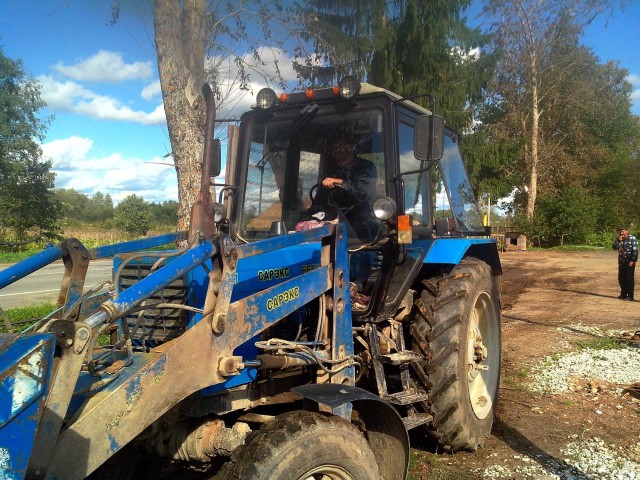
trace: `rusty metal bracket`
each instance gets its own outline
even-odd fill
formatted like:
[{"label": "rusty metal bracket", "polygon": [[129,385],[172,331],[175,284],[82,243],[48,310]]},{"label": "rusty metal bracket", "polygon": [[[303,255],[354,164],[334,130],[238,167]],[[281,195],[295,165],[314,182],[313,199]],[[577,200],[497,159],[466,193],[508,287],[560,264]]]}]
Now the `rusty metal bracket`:
[{"label": "rusty metal bracket", "polygon": [[86,348],[91,338],[91,329],[83,323],[64,320],[53,320],[47,325],[47,330],[55,334],[58,341],[63,347],[60,360],[54,363],[55,370],[52,375],[52,387],[48,394],[44,411],[37,431],[33,450],[25,478],[36,479],[41,479],[45,478],[52,456],[55,445],[61,432],[63,423],[86,353]]},{"label": "rusty metal bracket", "polygon": [[78,239],[71,238],[61,242],[60,246],[63,252],[62,258],[65,268],[64,272],[57,304],[60,307],[64,307],[61,314],[72,320],[77,320],[80,312],[79,305],[72,312],[66,311],[79,299],[82,294],[90,260],[90,254],[88,250]]}]

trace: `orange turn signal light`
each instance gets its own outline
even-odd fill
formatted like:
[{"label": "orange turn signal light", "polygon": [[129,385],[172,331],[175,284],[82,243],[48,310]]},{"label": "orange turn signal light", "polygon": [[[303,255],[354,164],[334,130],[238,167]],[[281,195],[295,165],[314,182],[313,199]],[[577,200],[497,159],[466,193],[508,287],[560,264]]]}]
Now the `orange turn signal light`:
[{"label": "orange turn signal light", "polygon": [[398,242],[400,244],[408,244],[412,243],[412,229],[411,227],[412,219],[410,215],[399,215],[397,218]]}]

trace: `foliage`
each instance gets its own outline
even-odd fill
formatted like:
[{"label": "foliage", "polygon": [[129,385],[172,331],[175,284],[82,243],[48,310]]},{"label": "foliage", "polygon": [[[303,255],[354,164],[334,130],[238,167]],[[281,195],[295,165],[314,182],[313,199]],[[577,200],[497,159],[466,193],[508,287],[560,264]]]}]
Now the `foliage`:
[{"label": "foliage", "polygon": [[585,241],[586,245],[598,247],[606,249],[611,249],[613,239],[615,239],[618,233],[614,230],[609,231],[595,231],[589,232],[586,236]]},{"label": "foliage", "polygon": [[495,78],[489,85],[487,101],[478,111],[480,118],[478,129],[486,135],[490,144],[500,145],[498,153],[509,152],[498,164],[502,170],[502,181],[515,187],[511,211],[530,234],[554,243],[586,241],[590,233],[611,230],[618,222],[629,223],[638,218],[634,206],[639,186],[635,176],[628,173],[637,170],[639,136],[638,119],[630,111],[630,86],[625,80],[627,72],[614,63],[601,64],[592,52],[578,43],[583,25],[596,15],[606,12],[617,1],[593,2],[510,0],[490,0],[484,12],[493,20],[494,46],[501,54]]},{"label": "foliage", "polygon": [[38,112],[46,105],[41,98],[39,85],[25,73],[21,61],[8,58],[0,50],[0,226],[5,229],[5,234],[14,234],[19,241],[35,234],[44,234],[51,235],[58,231],[59,206],[52,194],[54,175],[50,172],[51,162],[43,160],[39,141],[43,139],[49,119],[39,119]]},{"label": "foliage", "polygon": [[542,232],[548,242],[556,244],[572,243],[576,244],[585,243],[589,233],[596,230],[596,222],[599,217],[600,203],[597,198],[586,194],[573,188],[567,188],[557,195],[544,194],[539,197],[539,203],[536,215],[543,226]]},{"label": "foliage", "polygon": [[520,147],[516,140],[506,139],[497,140],[491,136],[487,130],[479,128],[475,131],[461,137],[460,148],[464,161],[466,170],[473,188],[477,195],[488,193],[495,200],[506,197],[513,191],[513,178],[504,174],[505,168],[517,153]]},{"label": "foliage", "polygon": [[[538,182],[558,170],[557,152],[575,137],[567,128],[557,131],[553,128],[559,119],[569,120],[563,127],[570,126],[579,107],[573,100],[582,93],[571,81],[580,79],[579,72],[586,63],[576,60],[578,39],[585,24],[592,20],[595,15],[605,12],[616,0],[597,2],[590,0],[489,0],[483,13],[493,20],[494,47],[501,55],[495,77],[489,88],[489,98],[486,105],[487,115],[499,121],[490,124],[484,120],[496,137],[507,137],[521,142],[522,149],[510,167],[515,180],[519,181],[519,199],[529,219],[534,215],[539,187]],[[563,113],[560,106],[570,102],[572,108]]]},{"label": "foliage", "polygon": [[174,201],[164,201],[160,203],[150,203],[150,210],[153,220],[153,225],[160,226],[176,225],[177,221],[178,202]]},{"label": "foliage", "polygon": [[[56,199],[63,205],[62,214],[68,225],[88,224],[99,227],[112,228],[114,221],[115,209],[110,195],[97,192],[92,197],[73,189],[55,189]],[[158,203],[146,202],[152,219],[151,226],[157,229],[163,230],[167,227],[175,227],[177,220],[178,201],[164,201]]]},{"label": "foliage", "polygon": [[[482,89],[491,79],[494,57],[482,49],[488,42],[488,37],[467,26],[462,12],[471,4],[469,0],[445,0],[426,2],[418,0],[399,0],[388,2],[382,0],[337,2],[326,0],[315,0],[304,4],[309,10],[307,17],[315,20],[309,24],[317,50],[324,53],[337,74],[350,73],[404,96],[420,95],[429,92],[437,98],[436,112],[446,117],[448,123],[458,129],[467,128],[471,121],[471,106],[482,99]],[[414,100],[427,108],[433,109],[432,101],[423,97]]]},{"label": "foliage", "polygon": [[136,235],[145,235],[151,226],[152,220],[151,209],[142,197],[132,194],[121,201],[115,209],[114,218],[114,222],[117,227],[128,233]]}]

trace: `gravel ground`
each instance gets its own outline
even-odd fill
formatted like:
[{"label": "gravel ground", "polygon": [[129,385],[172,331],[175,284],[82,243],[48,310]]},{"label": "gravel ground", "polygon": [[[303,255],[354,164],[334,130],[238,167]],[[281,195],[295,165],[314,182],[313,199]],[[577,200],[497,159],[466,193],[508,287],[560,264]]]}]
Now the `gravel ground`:
[{"label": "gravel ground", "polygon": [[[545,480],[640,480],[640,434],[636,444],[627,446],[608,445],[599,438],[579,438],[574,434],[562,449],[563,461],[543,460],[521,455],[515,455],[509,459],[509,467],[497,463],[486,468],[481,474],[484,479],[510,479],[515,478]],[[624,348],[622,349],[586,349],[576,352],[547,356],[535,363],[530,370],[528,387],[534,394],[555,395],[584,389],[585,385],[590,386],[597,385],[602,382],[611,388],[606,390],[615,396],[623,393],[622,385],[630,385],[640,382],[640,348]],[[562,327],[563,331],[588,334],[600,337],[618,337],[621,333],[612,331],[604,332],[598,328],[581,325]]]},{"label": "gravel ground", "polygon": [[611,349],[602,350],[586,349],[576,352],[545,357],[532,367],[529,388],[533,393],[558,394],[568,392],[576,389],[576,379],[593,380],[620,385],[629,385],[640,381],[640,349],[631,348]]},{"label": "gravel ground", "polygon": [[596,437],[588,439],[569,443],[563,448],[564,462],[556,461],[548,461],[543,464],[538,463],[537,459],[521,455],[514,455],[513,459],[522,465],[508,467],[496,464],[485,469],[482,473],[484,479],[510,479],[515,478],[545,480],[640,480],[640,464],[629,460],[628,457],[640,453],[640,442],[634,446],[628,448],[606,445],[604,441]]}]

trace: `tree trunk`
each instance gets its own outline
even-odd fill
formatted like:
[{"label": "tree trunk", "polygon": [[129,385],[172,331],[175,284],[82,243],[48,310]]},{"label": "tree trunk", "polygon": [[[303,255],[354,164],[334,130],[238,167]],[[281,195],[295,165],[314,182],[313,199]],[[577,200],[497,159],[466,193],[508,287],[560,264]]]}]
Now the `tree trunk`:
[{"label": "tree trunk", "polygon": [[531,107],[532,109],[531,114],[532,118],[531,131],[530,154],[530,174],[526,213],[528,221],[533,218],[535,210],[535,205],[537,194],[537,189],[539,154],[539,96],[536,70],[537,66],[534,59],[532,62],[532,76]]},{"label": "tree trunk", "polygon": [[188,230],[190,211],[200,189],[205,119],[204,100],[201,89],[205,79],[204,67],[205,51],[205,0],[154,0],[153,8],[156,47],[160,82],[169,134],[178,182],[178,230]]}]

